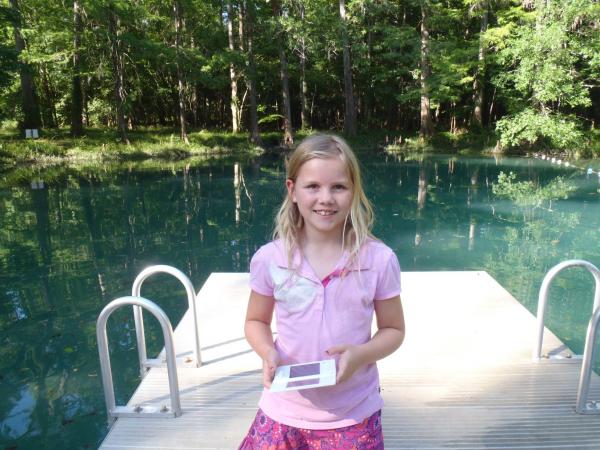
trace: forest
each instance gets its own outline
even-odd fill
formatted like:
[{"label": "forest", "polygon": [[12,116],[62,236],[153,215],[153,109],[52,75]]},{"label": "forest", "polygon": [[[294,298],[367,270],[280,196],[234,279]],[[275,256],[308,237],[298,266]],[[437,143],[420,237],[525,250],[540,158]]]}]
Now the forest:
[{"label": "forest", "polygon": [[133,131],[147,127],[169,127],[186,143],[190,130],[207,129],[246,134],[251,144],[262,145],[261,133],[277,131],[283,144],[292,146],[297,130],[338,130],[350,137],[373,130],[393,130],[399,145],[411,139],[428,141],[436,136],[491,135],[497,150],[541,148],[586,156],[600,156],[598,125],[600,117],[600,4],[593,0],[173,0],[0,0],[0,128],[9,129],[69,130],[71,136],[81,136],[94,127],[115,129],[121,142],[128,143]]}]

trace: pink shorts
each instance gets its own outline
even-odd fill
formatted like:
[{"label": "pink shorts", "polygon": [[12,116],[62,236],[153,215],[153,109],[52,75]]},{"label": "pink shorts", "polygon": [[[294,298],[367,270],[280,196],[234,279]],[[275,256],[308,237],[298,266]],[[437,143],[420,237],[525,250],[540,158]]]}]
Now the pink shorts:
[{"label": "pink shorts", "polygon": [[358,424],[340,428],[324,430],[314,430],[297,428],[279,423],[268,417],[263,411],[259,409],[247,435],[242,442],[238,450],[384,450],[383,436],[381,424],[381,410],[375,413]]}]

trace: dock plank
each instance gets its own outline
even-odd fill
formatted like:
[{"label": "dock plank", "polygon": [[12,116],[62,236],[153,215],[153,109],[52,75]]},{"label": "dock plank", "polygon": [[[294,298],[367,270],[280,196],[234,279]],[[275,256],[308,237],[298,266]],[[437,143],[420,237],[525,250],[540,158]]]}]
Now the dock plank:
[{"label": "dock plank", "polygon": [[[393,355],[378,363],[384,400],[383,425],[387,449],[600,449],[600,416],[577,415],[574,411],[580,362],[574,361],[531,363],[531,350],[535,333],[535,318],[486,272],[405,272],[402,279],[407,335],[403,346]],[[121,418],[115,422],[101,446],[103,450],[136,449],[236,449],[255,415],[261,390],[260,361],[243,338],[243,324],[248,292],[248,274],[213,273],[198,295],[203,366],[178,368],[183,415],[175,419],[151,419]],[[135,392],[129,404],[168,404],[168,382],[165,368],[153,368]],[[188,310],[175,332],[177,354],[189,354],[193,322]],[[544,352],[567,354],[569,350],[551,332],[545,331]],[[600,399],[600,382],[594,374],[590,391],[591,399]]]}]

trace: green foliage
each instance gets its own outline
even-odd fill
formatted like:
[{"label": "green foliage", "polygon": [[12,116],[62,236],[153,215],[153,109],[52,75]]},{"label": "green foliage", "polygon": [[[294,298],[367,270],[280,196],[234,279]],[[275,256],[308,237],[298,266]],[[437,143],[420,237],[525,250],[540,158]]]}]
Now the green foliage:
[{"label": "green foliage", "polygon": [[259,120],[259,124],[265,124],[278,122],[280,120],[284,117],[280,114],[270,114],[265,116],[264,116]]},{"label": "green foliage", "polygon": [[514,202],[518,207],[533,209],[542,207],[545,204],[556,200],[568,198],[568,195],[575,190],[574,185],[564,180],[564,178],[559,176],[552,180],[544,186],[537,185],[532,181],[517,181],[517,177],[515,173],[511,172],[508,173],[500,172],[497,182],[493,184],[492,190],[495,195],[501,198],[507,198]]},{"label": "green foliage", "polygon": [[23,141],[0,143],[0,163],[9,164],[15,162],[24,163],[33,161],[44,162],[48,162],[54,160],[61,161],[66,155],[66,149],[52,141],[40,140],[27,140]]},{"label": "green foliage", "polygon": [[[178,127],[179,99],[178,78],[182,78],[182,94],[187,113],[185,119],[191,128],[229,129],[231,124],[231,94],[230,65],[234,67],[243,129],[249,130],[250,37],[252,42],[260,131],[282,129],[279,37],[287,60],[293,127],[299,127],[304,78],[311,128],[342,130],[345,107],[341,22],[337,3],[324,0],[281,0],[281,15],[274,17],[272,2],[230,0],[233,11],[233,49],[229,48],[225,2],[214,0],[180,0],[184,22],[180,46],[176,47],[172,2],[110,0],[81,1],[82,19],[79,47],[74,46],[73,3],[54,0],[21,0],[18,15],[5,0],[0,3],[0,121],[20,119],[23,115],[19,60],[32,68],[44,130],[68,126],[71,121],[73,76],[79,75],[83,88],[85,128],[117,126],[115,90],[116,70],[111,49],[116,42],[123,67],[124,114],[131,130],[147,127]],[[600,35],[597,31],[600,8],[595,0],[550,0],[526,5],[518,1],[454,0],[443,2],[393,2],[389,0],[346,0],[347,34],[351,50],[354,97],[363,131],[392,130],[405,137],[414,136],[419,128],[421,94],[421,7],[429,7],[429,94],[437,135],[433,140],[446,148],[460,149],[466,132],[473,132],[472,142],[479,140],[480,126],[473,118],[476,85],[482,86],[483,132],[490,136],[496,126],[505,148],[538,145],[563,149],[586,147],[594,155],[593,124],[600,122],[600,97],[592,90],[600,84]],[[26,48],[17,58],[13,26],[18,16]],[[74,56],[79,56],[79,70],[75,70]],[[109,32],[111,16],[114,20],[114,32]]]},{"label": "green foliage", "polygon": [[495,75],[495,84],[501,89],[510,114],[497,122],[496,128],[505,147],[539,144],[560,149],[567,149],[580,146],[583,140],[581,113],[592,104],[591,89],[600,82],[600,72],[598,68],[597,55],[600,50],[600,39],[597,32],[597,22],[599,15],[598,4],[590,0],[569,0],[564,2],[550,1],[535,3],[536,8],[530,13],[512,17],[512,23],[507,13],[507,23],[489,34],[489,40],[499,47],[498,62],[509,70]]},{"label": "green foliage", "polygon": [[[129,145],[121,143],[116,130],[90,129],[85,137],[75,139],[70,137],[67,129],[47,131],[42,138],[34,140],[15,139],[14,136],[0,140],[0,164],[20,166],[35,162],[45,165],[62,164],[66,163],[76,165],[91,163],[137,161],[153,158],[163,160],[176,161],[188,159],[206,159],[222,157],[230,155],[253,155],[260,154],[262,150],[249,144],[246,134],[232,134],[224,132],[189,131],[190,144],[186,145],[175,136],[170,128],[158,129],[137,130],[131,133],[133,144]],[[265,138],[276,142],[276,135],[267,132]]]},{"label": "green foliage", "polygon": [[551,114],[544,114],[528,108],[512,116],[507,116],[497,122],[496,129],[500,135],[500,142],[505,147],[528,146],[536,144],[555,149],[569,149],[578,145],[583,140],[583,135],[576,120],[572,117],[557,113]]}]

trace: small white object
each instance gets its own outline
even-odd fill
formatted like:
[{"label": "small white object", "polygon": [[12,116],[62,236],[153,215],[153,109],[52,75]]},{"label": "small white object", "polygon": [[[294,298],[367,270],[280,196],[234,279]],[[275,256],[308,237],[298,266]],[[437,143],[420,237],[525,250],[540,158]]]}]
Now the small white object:
[{"label": "small white object", "polygon": [[25,137],[28,138],[32,138],[32,130],[30,129],[26,129],[25,132]]},{"label": "small white object", "polygon": [[545,160],[546,159],[546,155],[542,155],[541,158],[543,160]]},{"label": "small white object", "polygon": [[594,172],[593,171],[591,167],[587,169],[587,174],[590,175]]},{"label": "small white object", "polygon": [[569,165],[571,164],[567,161],[563,164],[567,167],[571,166]]},{"label": "small white object", "polygon": [[334,358],[328,360],[324,360],[292,365],[281,366],[276,369],[275,375],[270,390],[272,392],[279,392],[314,388],[335,385],[336,381],[336,366]]},{"label": "small white object", "polygon": [[554,156],[551,160],[551,163],[555,163],[556,162],[556,158]]},{"label": "small white object", "polygon": [[39,129],[33,129],[31,130],[32,134],[32,136],[35,140],[36,139],[39,137],[38,130]]}]

